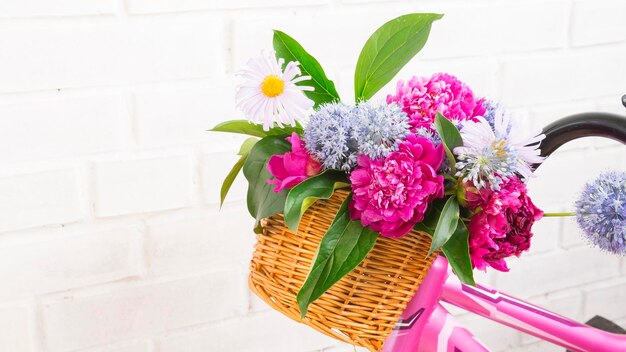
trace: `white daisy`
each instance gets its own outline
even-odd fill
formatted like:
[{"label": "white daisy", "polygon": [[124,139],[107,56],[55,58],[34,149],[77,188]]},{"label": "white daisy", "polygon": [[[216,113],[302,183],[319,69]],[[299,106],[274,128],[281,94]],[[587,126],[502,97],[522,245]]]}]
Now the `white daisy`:
[{"label": "white daisy", "polygon": [[464,121],[461,130],[463,145],[454,149],[458,161],[455,166],[458,170],[457,176],[463,176],[464,181],[472,181],[478,189],[489,185],[492,190],[498,190],[502,182],[517,173],[524,179],[531,177],[533,172],[531,165],[542,162],[544,158],[540,156],[539,144],[546,136],[541,134],[531,138],[523,139],[515,138],[515,128],[506,113],[499,113],[494,116],[493,127],[484,117],[477,117],[478,122]]},{"label": "white daisy", "polygon": [[310,76],[302,76],[298,77],[301,73],[298,62],[289,62],[283,71],[284,58],[276,59],[274,51],[263,51],[261,57],[248,60],[246,68],[236,74],[242,77],[246,80],[237,87],[236,94],[237,105],[244,113],[247,119],[251,122],[263,125],[264,130],[269,130],[275,122],[282,128],[284,124],[295,126],[295,120],[303,117],[306,112],[313,107],[314,102],[306,97],[302,91],[313,91],[314,87],[304,86],[297,86],[296,83],[312,79]]}]

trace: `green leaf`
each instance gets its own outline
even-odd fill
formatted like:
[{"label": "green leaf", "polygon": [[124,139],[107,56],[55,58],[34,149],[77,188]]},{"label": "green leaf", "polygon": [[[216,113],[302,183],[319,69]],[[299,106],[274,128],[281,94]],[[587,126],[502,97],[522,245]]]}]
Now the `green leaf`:
[{"label": "green leaf", "polygon": [[255,144],[259,141],[257,138],[251,137],[249,138],[248,138],[243,142],[237,155],[242,156],[249,154],[250,151]]},{"label": "green leaf", "polygon": [[271,156],[277,154],[282,154],[291,150],[291,144],[284,139],[285,136],[268,136],[257,142],[252,148],[243,166],[243,173],[249,183],[247,198],[247,203],[249,212],[256,221],[255,226],[255,233],[260,228],[258,225],[261,219],[268,217],[283,211],[285,201],[287,194],[287,189],[277,193],[273,192],[274,186],[267,183],[268,180],[272,178],[266,167]]},{"label": "green leaf", "polygon": [[434,123],[435,128],[442,140],[447,158],[451,167],[452,175],[456,174],[456,170],[455,166],[456,162],[455,158],[453,154],[454,148],[458,147],[463,145],[463,141],[460,133],[456,126],[449,120],[439,113],[437,113]]},{"label": "green leaf", "polygon": [[251,123],[246,120],[231,120],[220,123],[208,131],[220,132],[224,132],[248,135],[263,138],[272,135],[289,135],[293,132],[300,134],[302,133],[302,127],[296,120],[296,127],[289,126],[281,127],[273,127],[268,131],[264,131],[262,125],[255,124]]},{"label": "green leaf", "polygon": [[311,76],[311,80],[299,82],[296,85],[313,87],[315,91],[304,91],[306,96],[315,102],[315,108],[321,104],[340,100],[339,96],[332,81],[328,79],[319,62],[312,56],[294,39],[281,31],[275,30],[273,40],[273,46],[276,52],[276,57],[285,59],[286,62],[297,61],[300,63],[300,70],[304,76]]},{"label": "green leaf", "polygon": [[415,230],[425,232],[432,236],[433,236],[437,225],[438,220],[445,204],[445,200],[443,198],[439,198],[434,200],[429,206],[424,216],[424,218],[421,222],[416,224],[414,227]]},{"label": "green leaf", "polygon": [[463,141],[460,133],[456,126],[449,120],[439,113],[437,113],[434,124],[436,130],[440,136],[444,144],[452,151],[456,148],[463,145]]},{"label": "green leaf", "polygon": [[349,182],[344,172],[336,170],[328,170],[318,175],[309,178],[292,188],[289,192],[285,202],[284,215],[285,223],[291,231],[296,232],[303,213],[317,199],[327,199],[331,197],[335,189],[347,184]]},{"label": "green leaf", "polygon": [[442,250],[455,273],[463,283],[474,286],[476,285],[473,276],[471,260],[469,255],[468,238],[469,237],[468,230],[465,224],[462,220],[458,220],[457,227],[451,238],[443,245]]},{"label": "green leaf", "polygon": [[355,101],[368,100],[379,90],[384,86],[422,49],[426,42],[433,22],[443,17],[443,14],[421,13],[415,13],[401,16],[386,23],[374,32],[364,46],[359,56],[355,73]]},{"label": "green leaf", "polygon": [[247,159],[248,155],[247,154],[240,156],[240,158],[225,178],[222,184],[220,194],[220,209],[223,204],[226,197],[236,177],[239,173]]},{"label": "green leaf", "polygon": [[347,207],[351,197],[347,197],[343,203],[330,227],[319,245],[314,262],[307,278],[297,296],[297,300],[302,318],[306,315],[309,305],[318,298],[334,284],[359,265],[373,247],[378,237],[378,233],[363,227],[359,221],[351,221]]},{"label": "green leaf", "polygon": [[226,197],[235,179],[243,166],[252,147],[257,143],[258,139],[251,137],[243,142],[237,155],[241,156],[240,158],[225,178],[222,185],[220,193],[220,209],[223,204]]},{"label": "green leaf", "polygon": [[430,248],[428,255],[431,255],[435,251],[440,248],[448,241],[455,231],[457,227],[457,223],[459,219],[459,206],[455,196],[449,197],[444,206],[439,217],[433,236]]}]

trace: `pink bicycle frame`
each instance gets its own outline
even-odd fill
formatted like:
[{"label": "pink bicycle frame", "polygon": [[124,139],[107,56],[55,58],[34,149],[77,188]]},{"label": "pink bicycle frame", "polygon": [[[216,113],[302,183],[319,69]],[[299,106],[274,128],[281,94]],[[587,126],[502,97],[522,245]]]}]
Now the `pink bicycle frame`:
[{"label": "pink bicycle frame", "polygon": [[612,334],[571,320],[490,288],[479,285],[475,287],[462,284],[449,268],[447,260],[440,256],[434,262],[414,298],[411,300],[396,326],[385,342],[383,352],[414,352],[418,351],[433,352],[471,352],[490,351],[466,329],[457,323],[454,317],[438,302],[443,301],[495,321],[574,351],[595,352],[611,352],[626,351],[626,335]]}]

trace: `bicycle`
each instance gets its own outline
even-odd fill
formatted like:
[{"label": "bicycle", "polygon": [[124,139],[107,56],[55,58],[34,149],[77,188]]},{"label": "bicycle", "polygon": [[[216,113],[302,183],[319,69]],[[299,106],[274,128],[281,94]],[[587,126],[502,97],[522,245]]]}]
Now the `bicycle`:
[{"label": "bicycle", "polygon": [[[573,351],[596,352],[609,352],[626,351],[626,335],[616,334],[574,321],[484,285],[469,286],[461,283],[451,270],[446,259],[440,255],[433,263],[426,277],[382,347],[384,352],[446,351],[451,352],[470,352],[490,351],[476,339],[469,330],[459,324],[455,319],[440,303],[442,301],[558,345]],[[561,119],[545,127],[543,133],[547,136],[541,145],[541,155],[547,157],[564,144],[575,139],[589,136],[606,137],[626,144],[626,117],[607,113],[583,113]],[[622,98],[622,103],[626,108],[626,94]],[[541,164],[534,164],[535,170]]]}]

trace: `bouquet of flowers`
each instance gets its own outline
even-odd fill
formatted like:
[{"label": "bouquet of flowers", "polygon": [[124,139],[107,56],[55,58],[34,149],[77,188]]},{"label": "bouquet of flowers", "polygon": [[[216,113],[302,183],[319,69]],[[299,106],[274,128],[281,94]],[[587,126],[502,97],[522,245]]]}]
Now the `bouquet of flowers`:
[{"label": "bouquet of flowers", "polygon": [[[357,61],[354,83],[355,103],[343,102],[319,62],[294,39],[283,32],[274,31],[273,51],[264,51],[259,58],[251,59],[239,74],[243,80],[236,90],[237,105],[249,119],[223,122],[211,130],[249,135],[239,150],[240,159],[224,181],[221,194],[222,202],[235,178],[241,169],[249,183],[247,200],[249,213],[256,219],[255,233],[262,233],[262,219],[282,212],[286,228],[296,233],[303,213],[317,200],[330,198],[338,188],[351,191],[320,244],[313,268],[323,271],[330,280],[317,280],[312,269],[297,297],[302,317],[306,314],[309,304],[361,262],[374,246],[378,237],[402,238],[414,229],[432,238],[428,255],[441,250],[457,275],[465,283],[474,285],[472,268],[508,271],[505,258],[520,254],[530,247],[532,224],[544,215],[528,197],[525,183],[532,175],[532,165],[542,161],[538,148],[543,134],[524,138],[504,108],[496,102],[476,95],[467,85],[450,74],[442,73],[397,82],[396,89],[382,101],[371,100],[425,44],[433,22],[441,18],[440,14],[409,14],[391,20],[378,29],[365,44]],[[344,258],[343,266],[332,265],[332,256]]]}]

